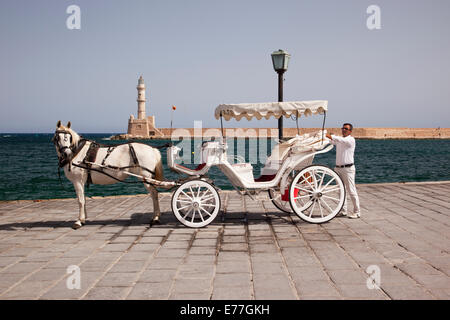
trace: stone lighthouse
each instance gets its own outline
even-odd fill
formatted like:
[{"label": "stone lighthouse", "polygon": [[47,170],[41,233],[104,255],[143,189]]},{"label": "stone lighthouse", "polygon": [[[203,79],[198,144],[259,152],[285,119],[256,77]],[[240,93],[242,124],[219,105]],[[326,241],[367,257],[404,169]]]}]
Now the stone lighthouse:
[{"label": "stone lighthouse", "polygon": [[137,102],[138,106],[137,115],[137,119],[131,114],[129,119],[128,124],[127,138],[131,138],[142,139],[154,137],[161,137],[163,136],[162,132],[155,127],[155,116],[146,116],[146,97],[145,90],[146,88],[142,74],[138,80],[137,91]]},{"label": "stone lighthouse", "polygon": [[145,85],[143,77],[141,75],[138,81],[137,89],[138,93],[137,101],[138,103],[138,119],[145,119],[146,117],[146,113],[145,106],[146,102],[145,93]]}]

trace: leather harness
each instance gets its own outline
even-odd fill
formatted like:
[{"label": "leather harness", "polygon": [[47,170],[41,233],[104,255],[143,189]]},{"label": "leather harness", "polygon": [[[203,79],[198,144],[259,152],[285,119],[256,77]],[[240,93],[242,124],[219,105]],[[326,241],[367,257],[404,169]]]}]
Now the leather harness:
[{"label": "leather harness", "polygon": [[[109,174],[102,169],[103,167],[114,170],[123,170],[133,168],[140,168],[154,175],[156,175],[154,171],[140,165],[134,148],[131,142],[114,145],[108,145],[100,144],[94,141],[82,138],[79,142],[77,146],[71,146],[72,155],[71,159],[61,158],[58,159],[58,166],[61,168],[68,164],[87,170],[88,174],[87,185],[88,187],[92,182],[91,172],[93,171],[101,173],[117,181],[127,183],[138,183],[135,181],[123,181]],[[130,155],[133,160],[133,165],[123,167],[119,167],[110,165],[105,165],[107,159],[117,146],[120,146],[125,144],[129,146]],[[90,142],[89,148],[84,158],[80,164],[70,163],[74,157],[85,147],[86,142]],[[95,164],[99,148],[108,148],[107,152],[101,163],[101,168],[93,168],[92,165]],[[52,140],[57,145],[57,141],[56,134],[61,133],[71,133],[65,130],[57,130]],[[150,146],[159,149],[170,146],[172,144],[166,144],[162,146]]]},{"label": "leather harness", "polygon": [[[85,157],[82,162],[86,166],[84,167],[88,173],[87,185],[93,184],[91,175],[91,171],[95,171],[106,175],[116,180],[122,181],[105,172],[101,169],[96,168],[92,168],[92,166],[96,161],[98,150],[101,148],[108,148],[106,154],[101,163],[101,167],[106,167],[110,169],[117,170],[121,170],[133,168],[140,168],[146,170],[155,176],[155,172],[151,170],[140,165],[133,146],[131,143],[123,143],[128,145],[131,157],[133,160],[133,165],[124,167],[119,167],[110,165],[106,165],[106,160],[114,150],[118,146],[124,144],[112,145],[105,145],[99,144],[92,140]],[[76,165],[81,168],[83,168],[82,166]]]}]

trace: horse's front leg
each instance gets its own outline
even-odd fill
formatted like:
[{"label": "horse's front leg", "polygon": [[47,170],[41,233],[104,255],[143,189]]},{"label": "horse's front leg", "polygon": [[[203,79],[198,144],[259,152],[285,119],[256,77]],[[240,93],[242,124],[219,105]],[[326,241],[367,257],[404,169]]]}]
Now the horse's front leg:
[{"label": "horse's front leg", "polygon": [[151,195],[153,201],[154,215],[151,224],[158,223],[159,223],[160,215],[159,196],[159,195],[155,187],[151,185],[146,185],[147,188]]},{"label": "horse's front leg", "polygon": [[86,211],[86,203],[84,191],[84,183],[80,182],[78,182],[73,184],[77,195],[77,199],[79,204],[79,215],[78,220],[74,223],[72,227],[73,229],[77,229],[81,227],[81,226],[85,224],[87,216]]}]

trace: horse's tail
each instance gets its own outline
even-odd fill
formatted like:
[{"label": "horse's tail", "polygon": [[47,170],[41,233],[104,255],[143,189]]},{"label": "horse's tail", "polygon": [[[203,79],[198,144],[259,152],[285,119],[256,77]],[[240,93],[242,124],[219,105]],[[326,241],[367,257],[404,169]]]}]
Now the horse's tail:
[{"label": "horse's tail", "polygon": [[155,179],[160,181],[164,181],[164,177],[163,166],[162,159],[160,156],[159,160],[156,165],[155,170]]}]

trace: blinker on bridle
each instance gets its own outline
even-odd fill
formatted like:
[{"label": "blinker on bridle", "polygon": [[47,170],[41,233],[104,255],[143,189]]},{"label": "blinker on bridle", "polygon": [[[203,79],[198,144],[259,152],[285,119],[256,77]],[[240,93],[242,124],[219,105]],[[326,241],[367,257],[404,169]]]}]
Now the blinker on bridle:
[{"label": "blinker on bridle", "polygon": [[[72,144],[73,140],[72,135],[69,131],[65,130],[56,130],[54,135],[51,141],[57,146],[58,150],[64,158],[64,150],[67,149],[71,149],[72,151]],[[61,134],[61,133],[65,134],[69,134],[70,138],[70,146],[64,146],[60,147],[59,144],[60,139],[59,134]]]}]

